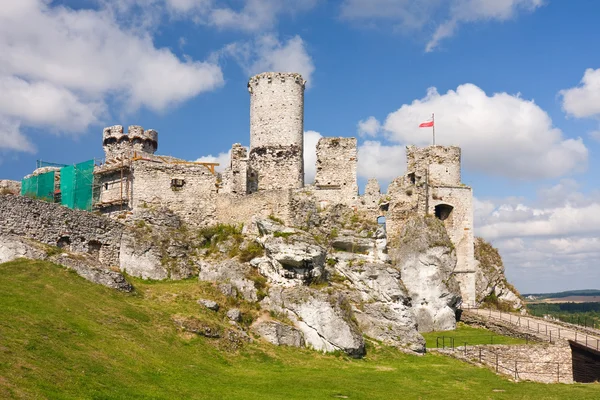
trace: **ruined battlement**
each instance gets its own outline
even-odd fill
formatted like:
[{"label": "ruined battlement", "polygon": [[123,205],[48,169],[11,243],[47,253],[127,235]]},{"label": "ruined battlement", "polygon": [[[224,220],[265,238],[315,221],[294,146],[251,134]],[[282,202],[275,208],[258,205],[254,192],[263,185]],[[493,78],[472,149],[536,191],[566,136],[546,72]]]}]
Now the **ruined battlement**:
[{"label": "ruined battlement", "polygon": [[424,183],[427,178],[430,184],[436,185],[457,186],[461,186],[461,151],[460,147],[454,146],[439,146],[418,147],[414,146],[407,146],[406,150],[407,162],[407,174],[415,174],[410,177],[416,184]]},{"label": "ruined battlement", "polygon": [[123,126],[119,125],[108,127],[103,130],[103,145],[106,159],[112,159],[124,156],[129,158],[134,152],[141,153],[154,154],[158,147],[158,132],[152,129],[146,130],[140,126],[134,125],[128,126],[128,132],[124,133]]},{"label": "ruined battlement", "polygon": [[254,88],[258,86],[262,82],[267,83],[273,83],[274,81],[285,82],[293,82],[299,85],[303,89],[305,88],[306,80],[304,80],[300,73],[295,73],[273,72],[264,72],[254,76],[249,79],[248,86],[250,93],[254,93]]}]

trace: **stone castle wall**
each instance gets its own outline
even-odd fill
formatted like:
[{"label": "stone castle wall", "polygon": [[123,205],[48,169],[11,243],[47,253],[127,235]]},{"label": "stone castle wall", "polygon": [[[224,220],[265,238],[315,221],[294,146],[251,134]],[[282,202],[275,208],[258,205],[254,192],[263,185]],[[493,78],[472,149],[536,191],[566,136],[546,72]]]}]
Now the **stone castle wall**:
[{"label": "stone castle wall", "polygon": [[128,158],[132,157],[134,153],[143,154],[154,154],[158,146],[158,133],[154,130],[150,129],[145,131],[141,126],[133,125],[128,127],[128,132],[126,135],[121,125],[114,126],[105,128],[103,132],[103,146],[105,154],[105,158],[108,160],[119,158]]},{"label": "stone castle wall", "polygon": [[106,265],[119,266],[119,251],[123,229],[123,225],[113,220],[84,211],[72,210],[61,205],[13,195],[0,195],[0,234],[7,234],[20,236],[32,239],[49,245],[62,247],[72,251],[92,254],[98,257],[99,261]]},{"label": "stone castle wall", "polygon": [[21,190],[21,182],[19,181],[7,180],[0,180],[0,194],[20,194]]},{"label": "stone castle wall", "polygon": [[422,148],[418,148],[415,146],[407,146],[406,152],[407,158],[407,174],[414,173],[417,183],[425,180],[429,174],[429,185],[461,185],[461,151],[459,147],[455,146],[429,146]]},{"label": "stone castle wall", "polygon": [[243,196],[239,196],[228,194],[219,194],[216,199],[216,207],[217,219],[220,223],[231,224],[243,224],[250,227],[254,217],[267,218],[270,216],[274,216],[289,224],[292,220],[291,212],[292,206],[293,191],[289,190],[274,190],[272,191],[263,191]]},{"label": "stone castle wall", "polygon": [[162,163],[144,160],[133,161],[132,204],[133,209],[155,206],[160,207],[167,207],[177,214],[186,222],[195,226],[208,226],[216,223],[217,176],[212,173],[207,167],[202,165]]},{"label": "stone castle wall", "polygon": [[335,138],[328,137],[319,139],[316,149],[317,154],[315,184],[315,196],[320,199],[328,200],[334,203],[349,204],[355,202],[358,197],[357,168],[357,142],[356,138],[345,138],[341,137]]},{"label": "stone castle wall", "polygon": [[303,138],[304,94],[305,82],[299,73],[279,73],[269,72],[257,75],[251,78],[248,84],[250,95],[250,144],[249,167],[249,193],[261,190],[273,190],[302,187],[304,183],[303,148]]}]

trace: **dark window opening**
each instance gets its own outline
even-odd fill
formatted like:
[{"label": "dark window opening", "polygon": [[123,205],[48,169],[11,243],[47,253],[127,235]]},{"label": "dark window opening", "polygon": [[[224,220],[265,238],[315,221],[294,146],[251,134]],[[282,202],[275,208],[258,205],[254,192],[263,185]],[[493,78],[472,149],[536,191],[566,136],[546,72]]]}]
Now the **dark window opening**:
[{"label": "dark window opening", "polygon": [[453,210],[453,207],[447,204],[440,204],[436,206],[435,207],[435,216],[439,219],[443,221],[447,220],[450,217]]},{"label": "dark window opening", "polygon": [[59,238],[57,242],[57,247],[61,248],[62,249],[68,249],[70,246],[71,242],[69,237],[64,236],[64,237]]},{"label": "dark window opening", "polygon": [[102,245],[101,243],[95,240],[92,240],[88,242],[88,253],[94,257],[98,259],[99,259],[100,255],[100,252]]},{"label": "dark window opening", "polygon": [[416,178],[415,173],[410,173],[408,176],[412,184],[415,184],[416,182]]},{"label": "dark window opening", "polygon": [[108,190],[109,185],[107,184],[109,183],[105,183],[104,186],[105,190]]},{"label": "dark window opening", "polygon": [[185,180],[183,179],[171,179],[171,188],[174,189],[181,189],[185,184]]}]

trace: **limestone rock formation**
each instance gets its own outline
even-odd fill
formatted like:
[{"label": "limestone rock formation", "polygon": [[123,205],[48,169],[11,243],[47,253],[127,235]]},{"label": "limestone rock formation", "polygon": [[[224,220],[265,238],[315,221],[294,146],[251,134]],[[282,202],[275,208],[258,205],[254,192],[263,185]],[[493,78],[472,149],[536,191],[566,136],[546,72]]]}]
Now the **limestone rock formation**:
[{"label": "limestone rock formation", "polygon": [[415,314],[419,332],[455,329],[456,321],[456,311],[461,302],[460,288],[453,274],[456,264],[456,256],[455,251],[442,222],[435,218],[427,216],[426,217],[414,216],[407,220],[400,234],[399,240],[393,244],[391,254],[393,262],[400,272],[402,280],[412,300],[412,307]]},{"label": "limestone rock formation", "polygon": [[360,259],[355,259],[350,261],[338,260],[334,267],[334,272],[337,276],[338,281],[342,276],[347,283],[343,289],[354,306],[354,313],[361,331],[368,336],[390,345],[420,353],[425,350],[425,342],[422,336],[418,333],[415,315],[411,306],[411,300],[405,287],[400,279],[400,272],[390,264],[368,263]]},{"label": "limestone rock formation", "polygon": [[288,317],[303,334],[307,345],[321,351],[330,351],[341,350],[354,357],[361,357],[365,352],[365,345],[350,305],[345,297],[341,294],[329,294],[304,286],[288,288],[274,287],[269,292],[269,296],[262,301],[263,306],[274,311],[286,313]]},{"label": "limestone rock formation", "polygon": [[225,282],[231,284],[242,296],[246,301],[258,301],[257,290],[253,281],[247,278],[252,272],[250,266],[238,262],[234,260],[230,260],[222,262],[212,262],[204,261],[199,264],[200,269],[199,276],[200,281]]},{"label": "limestone rock formation", "polygon": [[323,273],[326,254],[326,249],[319,245],[312,236],[302,231],[284,226],[274,221],[266,219],[256,221],[261,236],[258,241],[265,247],[265,257],[253,261],[253,265],[257,267],[261,273],[269,278],[272,282],[284,285],[295,285],[318,280]]},{"label": "limestone rock formation", "polygon": [[18,258],[24,258],[49,261],[66,267],[73,270],[79,275],[89,281],[122,291],[129,292],[133,290],[131,286],[120,272],[113,271],[104,266],[96,259],[89,255],[77,253],[73,253],[43,244],[30,239],[26,239],[15,235],[0,235],[0,263],[11,261]]},{"label": "limestone rock formation", "polygon": [[302,332],[293,326],[274,321],[260,321],[252,326],[252,329],[267,341],[276,345],[279,345],[295,347],[304,347],[305,345],[304,338]]},{"label": "limestone rock formation", "polygon": [[485,301],[483,300],[489,299],[503,303],[516,310],[523,308],[523,303],[518,292],[513,286],[508,283],[504,274],[504,266],[500,255],[497,250],[492,245],[481,238],[476,238],[475,243],[475,258],[477,262],[476,275],[476,298],[478,305]]}]

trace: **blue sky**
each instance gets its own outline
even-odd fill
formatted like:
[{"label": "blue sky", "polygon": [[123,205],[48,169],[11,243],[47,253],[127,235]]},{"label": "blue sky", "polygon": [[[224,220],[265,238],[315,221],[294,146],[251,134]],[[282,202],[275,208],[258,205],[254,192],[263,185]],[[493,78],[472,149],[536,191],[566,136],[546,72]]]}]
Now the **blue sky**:
[{"label": "blue sky", "polygon": [[225,163],[231,143],[249,144],[249,96],[245,87],[250,75],[268,70],[301,72],[310,83],[305,95],[305,123],[308,169],[314,157],[309,152],[319,136],[358,136],[360,181],[377,176],[384,190],[391,179],[404,173],[404,145],[427,145],[431,131],[415,127],[435,111],[438,144],[459,144],[463,149],[463,181],[474,188],[476,232],[497,245],[504,257],[508,276],[524,292],[600,287],[600,192],[597,173],[600,169],[600,56],[594,44],[600,42],[600,4],[592,0],[565,1],[553,0],[350,0],[330,1],[308,0],[93,0],[77,1],[7,0],[0,11],[0,178],[20,179],[34,168],[36,158],[65,164],[102,156],[101,135],[103,126],[136,124],[159,131],[159,152],[191,160],[211,157]]}]

